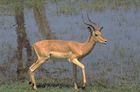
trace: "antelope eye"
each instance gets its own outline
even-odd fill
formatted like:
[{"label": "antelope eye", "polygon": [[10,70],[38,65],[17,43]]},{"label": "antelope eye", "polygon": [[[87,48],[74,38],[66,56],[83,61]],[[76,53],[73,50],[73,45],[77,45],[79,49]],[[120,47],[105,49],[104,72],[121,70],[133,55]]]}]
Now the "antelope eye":
[{"label": "antelope eye", "polygon": [[95,36],[98,36],[96,33]]}]

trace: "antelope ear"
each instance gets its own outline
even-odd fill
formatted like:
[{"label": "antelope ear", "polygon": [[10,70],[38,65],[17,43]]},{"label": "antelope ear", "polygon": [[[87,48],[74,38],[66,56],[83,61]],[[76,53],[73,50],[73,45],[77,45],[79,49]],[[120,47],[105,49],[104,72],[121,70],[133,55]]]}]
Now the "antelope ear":
[{"label": "antelope ear", "polygon": [[89,25],[87,28],[91,34],[93,31],[91,30],[93,30]]},{"label": "antelope ear", "polygon": [[95,31],[95,28],[92,26],[88,26],[88,28],[87,26],[88,30]]}]

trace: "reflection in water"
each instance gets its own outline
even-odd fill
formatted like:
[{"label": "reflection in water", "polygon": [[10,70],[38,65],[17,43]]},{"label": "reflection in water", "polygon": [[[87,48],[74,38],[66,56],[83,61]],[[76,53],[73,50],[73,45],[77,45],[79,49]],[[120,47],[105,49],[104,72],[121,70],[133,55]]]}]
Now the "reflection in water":
[{"label": "reflection in water", "polygon": [[36,23],[38,27],[38,29],[43,37],[47,39],[49,39],[53,38],[53,34],[50,28],[46,18],[45,11],[45,7],[44,3],[46,2],[42,3],[40,1],[40,3],[36,1],[35,3],[34,1],[33,9],[34,17],[36,21]]},{"label": "reflection in water", "polygon": [[[17,79],[21,81],[24,81],[25,76],[24,78],[25,70],[27,73],[27,70],[29,66],[30,66],[32,62],[32,57],[31,59],[32,55],[32,52],[29,40],[28,41],[27,36],[24,25],[25,21],[24,23],[24,7],[22,3],[24,2],[22,1],[20,1],[16,3],[17,5],[15,8],[15,18],[17,26],[16,28],[17,40],[17,50],[16,54],[17,62]],[[28,65],[24,66],[23,59],[23,49],[26,48],[27,58],[27,64]],[[27,67],[27,68],[23,68],[26,67]]]}]

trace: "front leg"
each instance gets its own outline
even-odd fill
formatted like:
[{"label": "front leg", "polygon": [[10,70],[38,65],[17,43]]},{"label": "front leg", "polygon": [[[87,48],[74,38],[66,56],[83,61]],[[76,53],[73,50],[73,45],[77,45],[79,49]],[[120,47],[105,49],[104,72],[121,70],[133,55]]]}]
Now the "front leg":
[{"label": "front leg", "polygon": [[83,79],[83,87],[84,89],[87,81],[86,80],[85,67],[82,63],[79,63],[81,62],[77,60],[79,59],[74,58],[76,59],[71,59],[71,62],[78,66],[82,69]]}]

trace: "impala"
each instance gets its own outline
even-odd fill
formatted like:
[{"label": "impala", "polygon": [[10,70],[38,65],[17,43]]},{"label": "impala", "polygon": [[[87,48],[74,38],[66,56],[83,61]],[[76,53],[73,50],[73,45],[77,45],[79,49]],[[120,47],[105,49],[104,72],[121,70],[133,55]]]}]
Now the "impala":
[{"label": "impala", "polygon": [[50,57],[57,58],[64,58],[73,63],[73,67],[74,73],[73,72],[74,80],[74,85],[75,89],[79,88],[77,86],[76,79],[77,75],[76,74],[77,70],[77,66],[81,68],[82,72],[83,80],[83,87],[85,87],[86,83],[87,83],[85,71],[85,66],[79,61],[83,58],[89,54],[92,50],[97,42],[105,44],[107,41],[107,39],[103,37],[101,31],[103,28],[104,27],[99,27],[99,25],[95,24],[93,21],[92,22],[88,16],[89,23],[84,22],[85,25],[86,23],[89,32],[90,34],[86,41],[82,43],[74,41],[56,40],[44,40],[37,42],[32,45],[32,49],[33,48],[35,52],[37,57],[37,61],[30,66],[29,70],[30,82],[29,82],[33,89],[37,89],[36,84],[34,72],[39,68],[39,66],[46,62]]}]

